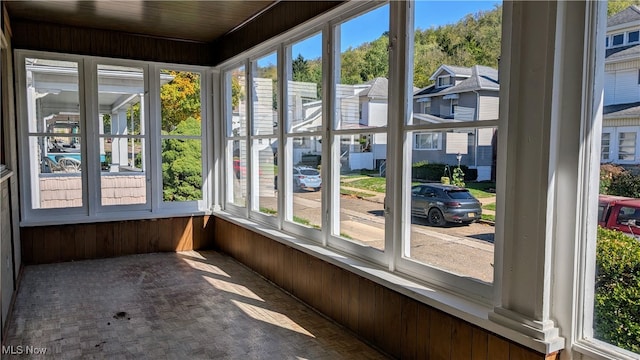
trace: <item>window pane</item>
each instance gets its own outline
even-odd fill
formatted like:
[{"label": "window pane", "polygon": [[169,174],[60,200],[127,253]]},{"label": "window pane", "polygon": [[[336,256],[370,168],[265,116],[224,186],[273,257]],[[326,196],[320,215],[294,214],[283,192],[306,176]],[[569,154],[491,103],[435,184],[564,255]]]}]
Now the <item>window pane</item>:
[{"label": "window pane", "polygon": [[224,105],[227,107],[226,116],[226,126],[227,136],[245,136],[247,133],[247,124],[246,103],[247,99],[246,82],[245,67],[241,66],[231,71],[226,74],[226,93],[227,98]]},{"label": "window pane", "polygon": [[388,77],[388,53],[389,5],[385,5],[339,25],[335,29],[337,42],[336,49],[340,53],[338,66],[340,78],[335,89],[336,104],[334,113],[336,117],[335,129],[352,129],[376,127],[385,127],[387,123]]},{"label": "window pane", "polygon": [[114,137],[112,138],[100,138],[101,156],[100,154],[101,172],[100,182],[101,190],[101,202],[102,206],[117,205],[146,204],[146,180],[144,160],[144,140],[125,137]]},{"label": "window pane", "polygon": [[101,202],[102,206],[141,204],[146,203],[146,178],[145,139],[132,136],[145,134],[145,130],[144,81],[144,72],[142,68],[99,64],[97,67],[98,75],[99,134],[112,136],[101,137],[99,142],[100,150],[101,175],[100,179],[101,193]]},{"label": "window pane", "polygon": [[276,180],[277,182],[277,162],[276,158],[278,150],[278,142],[276,138],[268,139],[254,139],[252,143],[252,160],[255,165],[252,169],[255,169],[252,175],[254,187],[252,194],[256,197],[252,203],[255,211],[274,216],[278,214],[278,194]]},{"label": "window pane", "polygon": [[52,137],[30,136],[29,141],[29,150],[31,181],[30,187],[33,209],[82,207],[83,203],[83,190],[82,173],[83,169],[80,153],[55,148],[53,144],[69,144],[74,140],[80,143],[82,138],[59,136]]},{"label": "window pane", "polygon": [[635,160],[636,144],[636,132],[623,132],[619,134],[619,151],[618,160],[631,161]]},{"label": "window pane", "polygon": [[289,66],[290,77],[287,84],[288,102],[287,114],[289,121],[289,125],[288,132],[322,131],[322,59],[321,55],[322,49],[322,34],[317,34],[291,46],[291,54],[292,62]]},{"label": "window pane", "polygon": [[242,140],[232,140],[228,142],[228,153],[226,175],[227,173],[227,190],[228,188],[227,199],[228,202],[238,206],[246,207],[247,185],[247,152],[246,141]]},{"label": "window pane", "polygon": [[333,206],[340,209],[340,220],[334,224],[333,235],[339,236],[345,239],[380,250],[384,250],[384,230],[385,226],[384,207],[384,201],[386,190],[386,178],[380,174],[384,172],[386,149],[386,134],[361,134],[337,136],[336,141],[340,143],[339,152],[340,162],[334,164],[334,171],[340,174],[340,193],[333,198]]},{"label": "window pane", "polygon": [[[598,187],[593,187],[588,196],[595,202],[598,196],[598,222],[596,239],[585,239],[590,245],[595,243],[594,257],[586,263],[595,263],[594,278],[586,279],[587,288],[593,288],[594,294],[586,294],[584,307],[592,311],[591,328],[584,329],[588,338],[594,338],[640,355],[640,313],[637,308],[640,301],[639,285],[640,243],[637,238],[640,233],[640,197],[637,190],[640,179],[637,170],[638,163],[637,156],[638,113],[634,106],[638,99],[637,83],[638,77],[637,68],[637,63],[640,58],[636,50],[622,48],[621,52],[607,51],[604,56],[604,91],[605,104],[602,122],[600,182]],[[635,6],[622,7],[610,0],[608,10],[617,9],[618,13],[612,13],[607,20],[607,36],[613,36],[612,45],[623,45],[623,34],[619,34],[620,29],[632,29],[628,33],[628,43],[638,42],[638,24],[630,17],[638,13]],[[629,51],[630,55],[621,59],[620,54],[625,54]],[[597,94],[595,100],[600,99],[601,94]],[[624,167],[615,163],[625,163]]]},{"label": "window pane", "polygon": [[288,210],[287,215],[287,220],[305,226],[315,229],[320,229],[322,222],[322,197],[323,179],[320,169],[322,149],[322,139],[318,136],[310,136],[305,137],[297,137],[288,139],[292,142],[292,152],[285,157],[292,159],[292,174],[286,174],[287,188],[288,192],[286,198]]},{"label": "window pane", "polygon": [[200,86],[200,74],[192,72],[168,70],[160,70],[160,81],[161,87],[160,91],[162,126],[162,135],[178,133],[184,135],[201,135],[201,109]]},{"label": "window pane", "polygon": [[252,82],[253,97],[252,102],[252,123],[253,135],[272,135],[276,133],[278,122],[277,73],[277,55],[273,53],[269,55],[259,59],[253,63]]},{"label": "window pane", "polygon": [[79,134],[80,130],[78,123],[80,110],[79,104],[78,66],[77,62],[72,62],[42,59],[29,58],[25,59],[27,85],[28,123],[28,131],[33,133],[56,132],[53,130],[63,128],[65,123]]},{"label": "window pane", "polygon": [[[170,139],[163,139],[162,144],[162,168],[163,190],[163,201],[172,201],[170,202],[185,201],[202,200],[202,148],[201,140],[197,139],[183,139],[174,138]],[[199,128],[199,122],[193,118],[190,118],[185,122],[177,126],[180,127],[189,122],[194,122],[198,125],[192,128]]]},{"label": "window pane", "polygon": [[411,156],[412,171],[411,206],[412,223],[409,245],[404,256],[423,263],[463,276],[491,282],[493,278],[494,239],[495,231],[493,224],[495,220],[495,172],[496,150],[495,145],[497,133],[496,128],[472,128],[468,129],[445,130],[435,133],[414,133],[413,139],[424,140],[423,147],[430,146],[431,135],[439,135],[442,147],[422,152],[419,144],[414,144]]}]

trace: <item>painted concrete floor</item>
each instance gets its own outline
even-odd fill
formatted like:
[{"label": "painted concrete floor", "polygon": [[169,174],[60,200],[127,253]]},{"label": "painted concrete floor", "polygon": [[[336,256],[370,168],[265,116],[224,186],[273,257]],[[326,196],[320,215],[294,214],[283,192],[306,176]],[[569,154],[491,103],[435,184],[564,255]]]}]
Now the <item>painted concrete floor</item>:
[{"label": "painted concrete floor", "polygon": [[2,359],[21,358],[30,353],[36,358],[131,359],[386,359],[384,355],[355,338],[351,333],[325,318],[229,257],[211,251],[199,252],[191,251],[178,253],[159,253],[127,256],[116,258],[30,266],[25,267],[21,284],[11,316]]}]

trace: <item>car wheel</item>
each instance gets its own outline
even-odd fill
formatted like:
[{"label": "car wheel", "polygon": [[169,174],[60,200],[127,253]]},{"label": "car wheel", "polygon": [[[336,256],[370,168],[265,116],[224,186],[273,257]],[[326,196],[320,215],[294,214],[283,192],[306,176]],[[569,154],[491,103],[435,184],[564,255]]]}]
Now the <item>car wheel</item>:
[{"label": "car wheel", "polygon": [[433,208],[429,211],[428,215],[428,219],[429,223],[430,223],[437,226],[443,226],[447,223],[446,222],[442,213],[439,209],[435,208]]},{"label": "car wheel", "polygon": [[316,191],[316,192],[320,190],[320,187],[316,187],[315,189],[314,187],[314,191]]}]

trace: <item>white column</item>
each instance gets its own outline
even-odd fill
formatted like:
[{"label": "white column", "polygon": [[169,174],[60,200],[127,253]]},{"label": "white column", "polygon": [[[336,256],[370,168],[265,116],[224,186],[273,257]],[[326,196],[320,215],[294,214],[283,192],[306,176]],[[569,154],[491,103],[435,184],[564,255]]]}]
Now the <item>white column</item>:
[{"label": "white column", "polygon": [[545,344],[547,353],[562,349],[565,340],[559,336],[559,331],[550,315],[551,296],[553,233],[554,175],[551,138],[554,134],[552,123],[554,84],[554,74],[564,68],[555,62],[555,50],[559,46],[556,38],[557,2],[526,2],[505,2],[503,6],[504,18],[502,34],[503,50],[500,72],[500,109],[498,165],[498,197],[496,226],[495,267],[495,308],[488,318]]},{"label": "white column", "polygon": [[[127,143],[127,138],[112,138],[112,163],[111,172],[118,172],[121,166],[128,166]],[[127,134],[127,113],[126,109],[121,109],[116,112],[118,113],[113,113],[111,119],[111,133],[115,135],[123,135]]]}]

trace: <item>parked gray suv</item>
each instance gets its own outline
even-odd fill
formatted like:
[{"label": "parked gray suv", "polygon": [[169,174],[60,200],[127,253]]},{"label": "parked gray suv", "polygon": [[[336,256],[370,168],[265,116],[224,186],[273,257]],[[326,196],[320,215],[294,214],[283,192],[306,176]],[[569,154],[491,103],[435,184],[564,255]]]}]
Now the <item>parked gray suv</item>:
[{"label": "parked gray suv", "polygon": [[481,204],[467,189],[451,185],[433,184],[420,184],[412,187],[412,215],[426,218],[430,224],[438,226],[444,226],[447,222],[456,223],[464,223],[468,224],[480,219],[482,211]]}]

